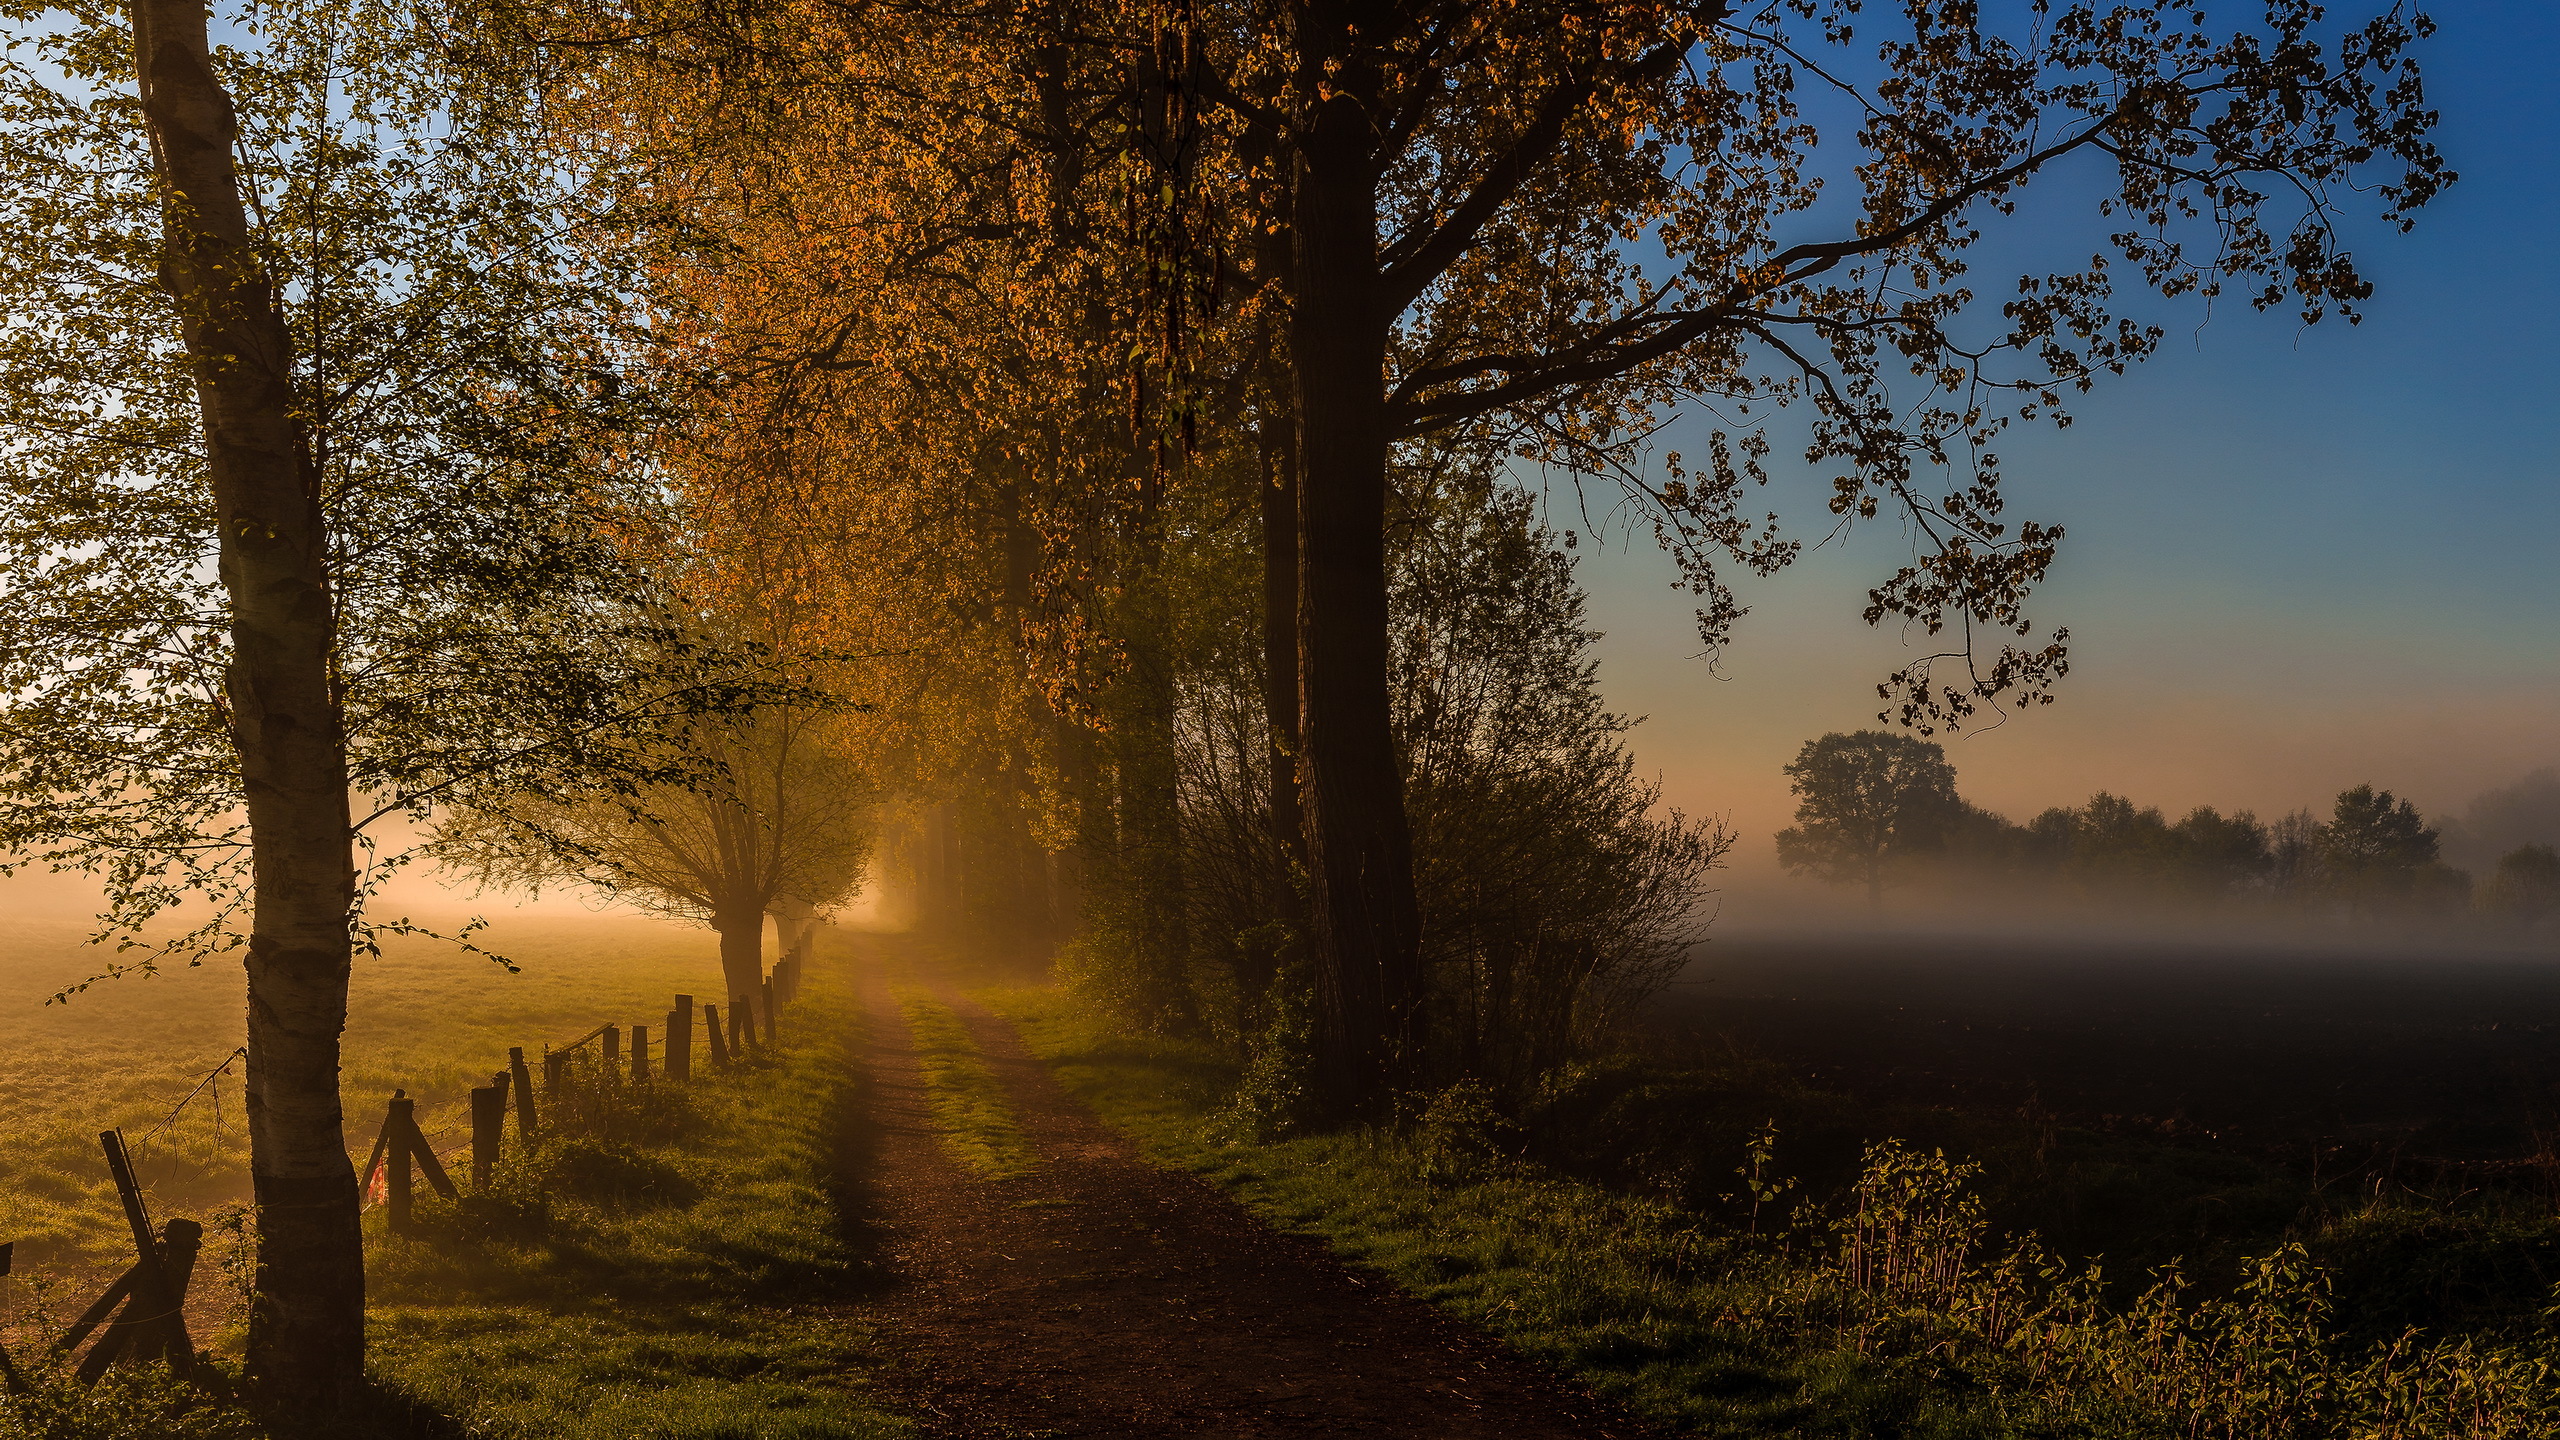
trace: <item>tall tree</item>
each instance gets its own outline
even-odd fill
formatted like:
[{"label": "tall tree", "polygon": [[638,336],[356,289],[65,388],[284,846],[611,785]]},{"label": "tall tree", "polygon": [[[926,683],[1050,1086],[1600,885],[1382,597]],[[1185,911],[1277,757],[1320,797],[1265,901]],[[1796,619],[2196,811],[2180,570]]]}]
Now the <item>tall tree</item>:
[{"label": "tall tree", "polygon": [[503,810],[494,806],[457,817],[440,835],[435,852],[450,866],[494,883],[528,887],[567,882],[618,896],[640,907],[709,925],[718,933],[726,997],[754,996],[764,974],[763,931],[768,913],[785,922],[784,944],[793,945],[798,918],[833,909],[860,888],[871,846],[875,789],[867,774],[834,748],[824,712],[778,705],[735,716],[704,718],[670,740],[688,753],[669,769],[685,777],[623,794],[521,795]]},{"label": "tall tree", "polygon": [[223,692],[250,828],[255,898],[248,951],[248,1112],[260,1242],[257,1302],[250,1313],[253,1380],[273,1393],[310,1395],[325,1409],[343,1408],[361,1374],[364,1291],[356,1182],[346,1156],[337,1075],[351,959],[349,920],[355,898],[346,729],[334,679],[336,606],[310,438],[296,409],[296,350],[250,227],[234,160],[233,103],[211,69],[205,8],[196,0],[137,0],[132,13],[136,68],[167,227],[158,272],[178,308],[201,409],[222,584],[230,600],[232,659]]},{"label": "tall tree", "polygon": [[569,194],[575,170],[521,147],[513,104],[456,73],[443,31],[370,0],[278,0],[236,44],[210,47],[204,10],[152,2],[127,11],[15,13],[0,70],[0,395],[0,573],[12,600],[0,629],[0,843],[7,861],[94,872],[106,886],[105,936],[126,939],[191,896],[212,901],[204,924],[108,973],[244,950],[259,1251],[247,1366],[258,1391],[286,1410],[339,1410],[362,1381],[363,1292],[354,1177],[342,1142],[337,1063],[352,949],[368,937],[364,895],[411,852],[372,849],[384,823],[601,768],[647,774],[641,742],[703,692],[695,679],[631,671],[614,617],[635,576],[611,533],[656,508],[645,471],[601,462],[645,404],[619,381],[639,285]]},{"label": "tall tree", "polygon": [[1903,733],[1872,730],[1829,734],[1807,742],[1784,769],[1799,800],[1795,826],[1777,835],[1777,855],[1785,867],[1831,879],[1864,882],[1871,906],[1880,906],[1886,870],[1892,859],[1933,850],[1962,805],[1954,790],[1955,772],[1940,745]]},{"label": "tall tree", "polygon": [[[868,253],[881,284],[808,288],[860,314],[793,347],[812,365],[932,372],[948,404],[1022,455],[1086,455],[1062,515],[1146,493],[1124,457],[1188,453],[1195,431],[1251,410],[1208,403],[1245,330],[1268,342],[1289,473],[1294,583],[1268,592],[1293,604],[1292,725],[1310,903],[1319,1085],[1339,1115],[1368,1110],[1416,1072],[1426,1025],[1409,831],[1385,681],[1390,468],[1412,443],[1449,433],[1622,486],[1700,597],[1701,636],[1716,645],[1741,613],[1726,571],[1782,568],[1797,544],[1743,511],[1770,445],[1757,417],[1711,435],[1702,467],[1650,447],[1663,416],[1698,399],[1735,416],[1808,406],[1808,463],[1832,470],[1830,506],[1844,525],[1893,512],[1912,526],[1919,552],[1873,590],[1867,615],[1949,640],[1886,680],[1888,710],[1926,730],[1992,704],[2041,700],[2067,663],[2063,634],[2033,643],[2024,600],[2056,556],[2058,528],[2006,520],[1995,443],[2020,418],[2061,418],[2062,397],[2148,354],[2161,335],[2117,268],[2168,298],[2234,291],[2314,317],[2353,309],[2368,292],[2340,234],[2340,196],[2365,186],[2398,224],[2447,182],[2409,52],[2428,25],[2400,11],[2339,27],[2299,0],[2267,0],[2227,30],[2163,0],[2034,8],[2005,30],[1969,5],[1707,0],[1667,8],[1641,0],[1230,0],[1177,7],[774,7],[748,47],[715,6],[690,15],[688,37],[759,65],[796,35],[843,39],[794,50],[770,113],[803,120],[824,93],[871,138],[803,152],[866,204],[895,192],[915,202],[817,248]],[[2100,167],[2120,265],[2073,262],[1985,299],[1969,273],[1968,250],[2055,170]],[[1134,447],[1106,446],[1068,414],[1126,416]],[[800,227],[835,198],[761,211]]]},{"label": "tall tree", "polygon": [[[2386,218],[2399,222],[2446,180],[2406,50],[2428,27],[2398,11],[2323,39],[2313,7],[2273,0],[2258,23],[2218,35],[2187,5],[2066,6],[2013,38],[1974,11],[1911,0],[1869,64],[1850,51],[1854,5],[1526,3],[1276,1],[1210,9],[1175,39],[1170,77],[1264,162],[1242,204],[1289,237],[1286,290],[1299,508],[1299,753],[1315,911],[1322,1081],[1340,1108],[1368,1105],[1412,1070],[1421,1003],[1409,850],[1386,695],[1384,511],[1395,447],[1441,430],[1489,427],[1526,457],[1621,479],[1703,598],[1701,633],[1712,646],[1740,614],[1718,562],[1767,571],[1787,563],[1795,547],[1740,513],[1767,444],[1756,430],[1713,437],[1706,471],[1636,468],[1657,414],[1687,397],[1813,405],[1809,460],[1840,465],[1831,508],[1848,520],[1901,510],[1924,552],[1874,590],[1867,618],[1904,617],[1964,643],[1902,669],[1885,686],[1906,720],[1927,726],[2012,695],[2038,700],[2065,665],[2062,642],[1977,656],[1975,634],[2027,633],[2022,600],[2053,559],[2058,529],[2005,523],[1992,442],[2015,415],[2054,415],[2063,394],[2147,353],[2160,334],[2119,308],[2106,264],[2028,278],[1976,336],[1964,252],[2029,183],[2080,155],[2114,163],[2120,251],[2167,296],[2245,286],[2262,307],[2296,295],[2307,319],[2355,304],[2368,290],[2338,239],[2333,193],[2371,160],[2398,166],[2380,187]],[[1833,91],[1850,111],[1859,164],[1816,172],[1798,85]],[[1817,206],[1822,180],[1861,191],[1856,206]],[[2174,230],[2192,215],[2209,242],[2199,255]],[[1895,365],[1919,378],[1916,401],[1886,384]],[[1931,495],[1927,472],[1953,463],[1953,482]]]}]

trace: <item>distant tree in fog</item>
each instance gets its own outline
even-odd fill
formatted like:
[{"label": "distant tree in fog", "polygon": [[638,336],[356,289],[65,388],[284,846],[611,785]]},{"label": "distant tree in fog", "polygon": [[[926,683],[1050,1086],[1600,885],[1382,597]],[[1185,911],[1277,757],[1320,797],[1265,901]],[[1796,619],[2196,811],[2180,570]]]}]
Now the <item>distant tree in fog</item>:
[{"label": "distant tree in fog", "polygon": [[2321,863],[2331,883],[2358,907],[2381,903],[2452,900],[2468,894],[2468,875],[2439,864],[2439,837],[2410,802],[2367,784],[2340,793],[2323,836]]},{"label": "distant tree in fog", "polygon": [[2181,880],[2190,888],[2212,895],[2227,894],[2263,882],[2275,867],[2269,828],[2257,821],[2253,812],[2243,810],[2226,818],[2212,807],[2198,807],[2173,828]]},{"label": "distant tree in fog", "polygon": [[2444,858],[2452,863],[2485,868],[2527,844],[2560,845],[2560,771],[2547,767],[2535,770],[2511,784],[2476,795],[2460,818],[2443,825],[2441,842]]},{"label": "distant tree in fog", "polygon": [[1871,904],[1880,904],[1885,866],[1896,857],[1939,849],[1949,828],[1967,809],[1954,793],[1955,772],[1940,745],[1903,734],[1869,730],[1845,734],[1835,732],[1807,742],[1785,770],[1799,799],[1795,826],[1777,835],[1778,858],[1786,868],[1837,882],[1864,881]]},{"label": "distant tree in fog", "polygon": [[2527,843],[2502,856],[2480,896],[2484,911],[2519,924],[2529,925],[2560,909],[2560,851],[2548,844]]},{"label": "distant tree in fog", "polygon": [[2326,842],[2327,826],[2306,808],[2284,816],[2268,828],[2269,886],[2280,893],[2300,894],[2316,886],[2323,875],[2322,858]]}]

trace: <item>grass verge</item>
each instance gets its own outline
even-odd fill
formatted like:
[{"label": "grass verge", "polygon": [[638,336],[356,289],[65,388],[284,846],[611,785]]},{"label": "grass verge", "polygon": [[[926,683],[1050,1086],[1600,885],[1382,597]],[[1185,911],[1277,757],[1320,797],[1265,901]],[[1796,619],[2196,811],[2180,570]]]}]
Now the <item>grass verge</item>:
[{"label": "grass verge", "polygon": [[965,1168],[984,1179],[1002,1179],[1028,1173],[1037,1163],[1036,1153],[1024,1136],[1002,1086],[956,1014],[922,989],[898,985],[892,993],[912,1038],[933,1114],[947,1151]]},{"label": "grass verge", "polygon": [[867,1378],[879,1365],[870,1334],[835,1308],[868,1282],[869,1262],[847,1242],[832,1189],[844,1116],[859,1112],[858,1073],[846,1050],[856,1012],[832,973],[813,968],[805,994],[785,1015],[785,1042],[766,1062],[627,1105],[594,1135],[556,1138],[511,1161],[492,1193],[421,1209],[422,1237],[371,1236],[373,1365],[384,1385],[443,1422],[429,1431],[498,1440],[644,1436],[657,1440],[856,1440],[910,1435],[910,1427],[877,1404]]}]

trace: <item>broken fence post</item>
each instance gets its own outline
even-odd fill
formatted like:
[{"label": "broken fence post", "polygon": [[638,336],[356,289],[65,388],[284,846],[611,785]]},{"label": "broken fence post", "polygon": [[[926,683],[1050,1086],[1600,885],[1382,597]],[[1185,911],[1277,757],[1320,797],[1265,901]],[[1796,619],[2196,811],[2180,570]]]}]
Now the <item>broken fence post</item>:
[{"label": "broken fence post", "polygon": [[[138,1305],[157,1327],[181,1323],[173,1293],[121,1133],[112,1129],[101,1132],[101,1142],[138,1251],[137,1278],[129,1310]],[[167,1356],[172,1369],[184,1372],[192,1359],[192,1347],[172,1342],[177,1352]],[[178,1341],[183,1341],[182,1325]]]}]

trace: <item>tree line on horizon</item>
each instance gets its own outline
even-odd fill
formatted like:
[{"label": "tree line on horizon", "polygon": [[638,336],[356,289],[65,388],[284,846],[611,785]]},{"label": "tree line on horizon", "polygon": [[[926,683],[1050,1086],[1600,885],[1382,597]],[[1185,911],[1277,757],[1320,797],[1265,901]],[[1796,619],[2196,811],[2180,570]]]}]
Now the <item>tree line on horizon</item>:
[{"label": "tree line on horizon", "polygon": [[2102,790],[2078,806],[2052,806],[2020,824],[1963,800],[1942,745],[1897,732],[1834,732],[1808,741],[1785,769],[1798,800],[1797,824],[1776,836],[1779,862],[1794,873],[1863,886],[1872,905],[1891,883],[1959,891],[1998,887],[2102,904],[2176,904],[2204,909],[2256,906],[2305,914],[2443,921],[2471,914],[2504,928],[2527,929],[2560,911],[2560,852],[2542,834],[2560,837],[2560,814],[2525,811],[2545,773],[2474,803],[2475,829],[2496,832],[2508,842],[2477,875],[2446,862],[2443,825],[2431,824],[2411,802],[2367,783],[2342,790],[2324,816],[2306,807],[2265,822],[2252,811],[2199,806],[2179,818]]}]

